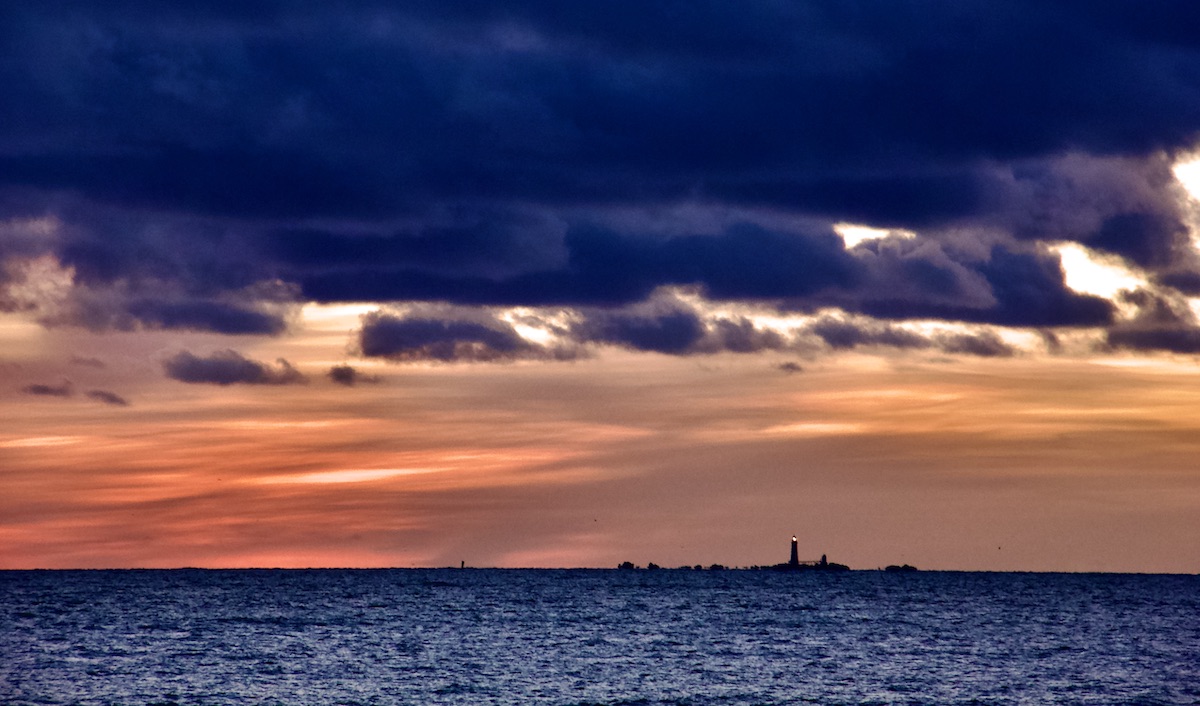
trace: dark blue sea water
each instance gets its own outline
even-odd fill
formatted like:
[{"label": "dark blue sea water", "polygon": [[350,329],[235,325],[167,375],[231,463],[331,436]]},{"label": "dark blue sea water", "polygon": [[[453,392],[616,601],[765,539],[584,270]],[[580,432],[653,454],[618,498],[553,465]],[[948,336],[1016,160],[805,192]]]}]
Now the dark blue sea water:
[{"label": "dark blue sea water", "polygon": [[1200,576],[850,572],[841,574],[756,572],[469,570],[175,571],[0,572],[0,702],[10,704],[1200,704]]}]

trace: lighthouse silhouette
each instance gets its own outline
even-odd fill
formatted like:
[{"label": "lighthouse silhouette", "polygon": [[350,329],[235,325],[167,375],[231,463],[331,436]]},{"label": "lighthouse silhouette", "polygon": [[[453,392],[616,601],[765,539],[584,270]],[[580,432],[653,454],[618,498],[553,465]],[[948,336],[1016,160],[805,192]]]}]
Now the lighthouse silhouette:
[{"label": "lighthouse silhouette", "polygon": [[790,556],[788,566],[793,567],[799,567],[798,550],[798,544],[797,537],[793,535],[791,542]]}]

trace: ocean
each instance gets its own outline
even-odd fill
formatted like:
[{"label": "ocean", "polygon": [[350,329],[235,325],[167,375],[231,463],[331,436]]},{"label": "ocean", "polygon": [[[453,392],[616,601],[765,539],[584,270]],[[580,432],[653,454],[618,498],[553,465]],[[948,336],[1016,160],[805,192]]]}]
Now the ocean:
[{"label": "ocean", "polygon": [[846,572],[541,570],[188,570],[0,571],[0,704],[345,704],[640,704],[1200,704],[1200,577],[1173,575]]}]

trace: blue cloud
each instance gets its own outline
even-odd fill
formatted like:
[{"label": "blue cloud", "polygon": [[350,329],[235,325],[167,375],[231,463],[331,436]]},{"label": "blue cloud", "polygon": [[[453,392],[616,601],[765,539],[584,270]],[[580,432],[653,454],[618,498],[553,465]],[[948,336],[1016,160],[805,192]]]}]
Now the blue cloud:
[{"label": "blue cloud", "polygon": [[223,386],[234,384],[267,385],[297,384],[305,382],[304,376],[286,360],[279,358],[274,366],[247,358],[234,350],[222,350],[205,357],[197,356],[187,351],[181,351],[162,362],[167,377],[186,383],[201,384],[213,384]]},{"label": "blue cloud", "polygon": [[[55,322],[119,328],[178,328],[232,334],[279,334],[287,320],[263,305],[263,287],[280,284],[292,300],[619,307],[643,301],[662,286],[693,286],[712,299],[750,299],[796,311],[830,307],[892,319],[916,317],[1031,327],[1108,325],[1112,306],[1069,290],[1042,241],[1077,240],[1143,268],[1162,285],[1192,288],[1198,271],[1168,165],[1200,139],[1200,45],[1185,28],[1200,24],[1200,8],[1190,1],[927,2],[659,3],[430,2],[148,4],[131,0],[82,6],[51,1],[0,10],[0,80],[7,89],[0,116],[0,219],[54,216],[64,226],[50,239],[0,234],[0,261],[51,255],[73,271],[80,305]],[[827,226],[840,221],[914,230],[935,252],[848,254]],[[707,230],[663,225],[663,211],[678,204],[698,204],[714,216]],[[458,329],[447,334],[507,356],[502,340]],[[948,232],[978,241],[973,252],[941,248]]]}]

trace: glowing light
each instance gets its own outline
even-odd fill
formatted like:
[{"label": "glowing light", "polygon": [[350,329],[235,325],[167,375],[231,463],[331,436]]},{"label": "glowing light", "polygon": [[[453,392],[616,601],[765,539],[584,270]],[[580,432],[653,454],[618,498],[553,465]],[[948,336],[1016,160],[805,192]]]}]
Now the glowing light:
[{"label": "glowing light", "polygon": [[357,483],[388,479],[394,477],[435,473],[444,469],[430,468],[403,468],[401,469],[356,469],[316,472],[265,478],[255,481],[259,484],[271,485],[276,484],[318,484]]},{"label": "glowing light", "polygon": [[516,333],[524,339],[543,346],[550,345],[555,341],[555,335],[549,330],[543,326],[541,319],[534,310],[523,308],[509,309],[498,317],[510,324]]},{"label": "glowing light", "polygon": [[44,314],[52,313],[68,297],[74,281],[74,268],[64,266],[51,256],[43,256],[18,263],[14,269],[16,274],[7,286],[7,297],[16,303],[18,309],[32,309]]},{"label": "glowing light", "polygon": [[216,428],[253,431],[258,430],[275,430],[324,428],[349,425],[355,422],[348,420],[291,421],[251,420],[239,419],[230,421],[218,421],[210,423],[209,426]]},{"label": "glowing light", "polygon": [[375,304],[356,303],[331,305],[325,304],[305,304],[302,310],[302,319],[306,327],[321,330],[347,331],[356,328],[360,325],[360,316],[380,308]]},{"label": "glowing light", "polygon": [[1172,169],[1176,178],[1194,199],[1200,200],[1200,159],[1194,159],[1194,160],[1182,162],[1175,164]]},{"label": "glowing light", "polygon": [[763,433],[793,436],[808,437],[842,435],[857,434],[862,433],[866,430],[862,424],[852,423],[835,423],[808,422],[773,426],[765,429]]},{"label": "glowing light", "polygon": [[1055,248],[1060,256],[1067,286],[1077,292],[1110,298],[1120,290],[1133,289],[1146,285],[1146,281],[1115,261],[1103,261],[1098,259],[1085,248],[1075,243],[1064,243]]},{"label": "glowing light", "polygon": [[77,436],[43,436],[41,437],[31,437],[21,438],[0,442],[0,448],[27,448],[63,446],[77,444],[85,441],[85,437]]},{"label": "glowing light", "polygon": [[890,236],[897,236],[907,238],[913,238],[917,235],[910,231],[881,229],[862,225],[846,223],[837,223],[832,226],[833,230],[842,238],[847,248],[851,248],[866,240],[875,240]]},{"label": "glowing light", "polygon": [[0,342],[4,343],[4,357],[11,360],[16,353],[21,350],[17,344],[23,344],[35,342],[43,336],[46,329],[33,321],[27,320],[16,314],[0,314]]}]

